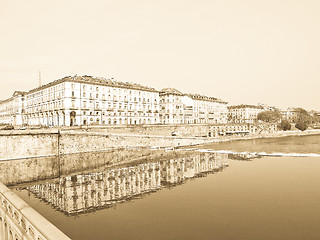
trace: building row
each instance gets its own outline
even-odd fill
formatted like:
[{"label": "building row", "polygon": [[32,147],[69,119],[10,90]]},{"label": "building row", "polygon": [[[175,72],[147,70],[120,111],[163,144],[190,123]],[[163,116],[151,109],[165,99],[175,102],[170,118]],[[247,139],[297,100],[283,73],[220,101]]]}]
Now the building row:
[{"label": "building row", "polygon": [[97,78],[89,76],[68,76],[37,88],[31,90],[27,92],[15,91],[11,98],[4,100],[0,102],[0,124],[9,124],[17,126],[25,125],[36,126],[71,126],[90,125],[94,124],[99,125],[111,125],[126,124],[130,125],[143,124],[162,124],[227,123],[227,102],[221,100],[216,98],[193,94],[184,94],[175,89],[168,88],[158,91],[152,88],[133,83],[115,81],[114,79]]},{"label": "building row", "polygon": [[278,110],[284,119],[291,121],[296,117],[296,109],[279,110],[274,107],[262,105],[243,105],[228,106],[227,102],[217,98],[194,94],[183,93],[173,88],[165,88],[159,91],[153,88],[133,83],[116,81],[112,79],[101,78],[86,76],[68,76],[31,90],[27,92],[15,91],[11,97],[0,102],[0,124],[8,124],[16,126],[70,126],[93,125],[126,125],[149,124],[215,124],[219,125],[228,123],[237,124],[257,124],[257,117],[260,112]]},{"label": "building row", "polygon": [[[292,123],[293,122],[295,121],[299,114],[299,108],[277,109],[279,108],[273,107],[272,107],[260,104],[258,105],[247,105],[241,104],[243,105],[228,106],[228,122],[231,123],[239,123],[237,124],[250,123],[248,124],[258,123],[257,118],[258,118],[258,114],[264,111],[278,111],[282,120],[286,120]],[[311,112],[309,112],[310,116],[315,115],[315,113]]]}]

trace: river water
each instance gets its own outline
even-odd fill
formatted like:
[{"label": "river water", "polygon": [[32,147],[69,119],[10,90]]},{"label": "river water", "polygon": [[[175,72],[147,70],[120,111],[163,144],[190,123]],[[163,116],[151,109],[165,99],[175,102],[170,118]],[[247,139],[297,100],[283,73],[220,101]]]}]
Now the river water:
[{"label": "river water", "polygon": [[[45,217],[73,239],[273,239],[320,239],[320,210],[319,206],[320,198],[320,157],[263,157],[255,155],[195,152],[164,161],[144,162],[116,167],[106,167],[89,173],[75,174],[51,180],[20,185],[12,187],[15,192]],[[320,136],[310,136],[242,141],[207,145],[200,147],[213,150],[231,150],[237,152],[320,153]]]}]

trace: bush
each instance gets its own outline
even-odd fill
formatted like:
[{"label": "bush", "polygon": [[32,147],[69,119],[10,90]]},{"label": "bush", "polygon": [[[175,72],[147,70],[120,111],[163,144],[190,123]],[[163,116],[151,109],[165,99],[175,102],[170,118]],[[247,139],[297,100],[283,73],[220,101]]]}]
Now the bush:
[{"label": "bush", "polygon": [[289,121],[285,120],[282,120],[278,127],[281,131],[282,130],[286,131],[291,129],[291,123],[290,125]]},{"label": "bush", "polygon": [[295,127],[300,130],[303,131],[305,131],[308,127],[307,123],[300,121],[296,123]]}]

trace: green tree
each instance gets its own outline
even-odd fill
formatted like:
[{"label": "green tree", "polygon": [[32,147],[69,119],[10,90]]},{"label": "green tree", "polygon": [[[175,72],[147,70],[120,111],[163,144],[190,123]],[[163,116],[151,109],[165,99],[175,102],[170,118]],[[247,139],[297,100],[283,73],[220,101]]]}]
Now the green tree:
[{"label": "green tree", "polygon": [[278,126],[279,129],[286,131],[291,129],[291,125],[289,121],[287,120],[282,120],[280,124]]},{"label": "green tree", "polygon": [[279,121],[281,117],[281,115],[279,111],[262,111],[264,112],[260,112],[257,116],[257,119],[262,121],[264,122],[271,123],[275,123]]}]

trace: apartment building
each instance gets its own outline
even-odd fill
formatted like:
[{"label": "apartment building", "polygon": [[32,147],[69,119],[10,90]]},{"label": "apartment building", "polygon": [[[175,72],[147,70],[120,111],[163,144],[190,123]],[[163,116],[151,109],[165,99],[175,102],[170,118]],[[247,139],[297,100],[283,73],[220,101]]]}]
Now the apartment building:
[{"label": "apartment building", "polygon": [[26,123],[25,114],[25,105],[24,107],[25,101],[25,96],[26,92],[19,91],[15,91],[12,96],[11,98],[1,101],[0,102],[0,124],[21,125],[22,125]]},{"label": "apartment building", "polygon": [[160,122],[163,124],[187,124],[194,123],[194,115],[193,111],[194,107],[194,101],[189,97],[185,95],[179,91],[173,88],[166,88],[161,90],[159,95],[160,97],[160,107],[161,105],[160,114]]},{"label": "apartment building", "polygon": [[258,114],[263,111],[265,111],[265,109],[263,106],[247,105],[237,105],[235,106],[229,106],[228,109],[228,119],[230,123],[255,123],[257,119]]},{"label": "apartment building", "polygon": [[197,94],[187,94],[194,102],[194,119],[195,119],[194,123],[202,123],[219,124],[223,124],[227,123],[228,111],[227,106],[228,102],[212,97],[205,96]]},{"label": "apartment building", "polygon": [[110,125],[117,124],[154,124],[159,123],[159,93],[155,89],[132,83],[125,83],[103,78],[96,78],[89,76],[69,76],[31,90],[25,93],[21,92],[16,92],[12,98],[0,102],[0,123],[5,123],[14,125],[65,126],[100,124],[106,124]]},{"label": "apartment building", "polygon": [[165,88],[160,91],[160,102],[161,108],[160,115],[161,123],[166,124],[189,124],[206,123],[219,124],[227,122],[227,102],[220,100],[216,98],[204,96],[197,94],[184,94],[177,90],[173,88]]},{"label": "apartment building", "polygon": [[298,114],[296,109],[294,108],[289,108],[285,110],[281,110],[280,112],[281,114],[281,118],[284,120],[288,120],[289,122],[293,122],[296,117],[297,119]]}]

